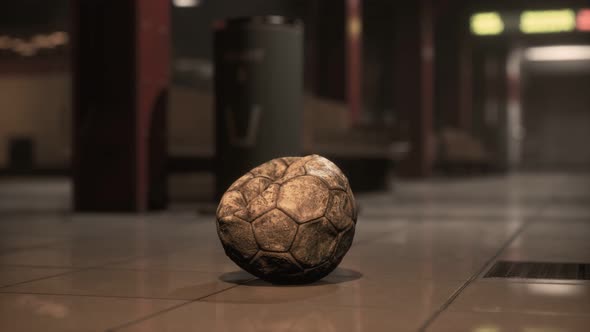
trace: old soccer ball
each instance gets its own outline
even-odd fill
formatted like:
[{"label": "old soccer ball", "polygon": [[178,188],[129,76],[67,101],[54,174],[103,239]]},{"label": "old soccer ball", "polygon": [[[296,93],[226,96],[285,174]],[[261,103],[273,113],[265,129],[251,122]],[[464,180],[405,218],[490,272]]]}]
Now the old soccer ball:
[{"label": "old soccer ball", "polygon": [[226,253],[238,266],[261,279],[274,283],[292,284],[313,282],[322,278],[335,269],[351,246],[354,235],[357,216],[355,200],[347,179],[339,168],[329,160],[317,154],[304,157],[288,157],[274,159],[253,169],[234,182],[224,194],[217,209],[217,231]]}]

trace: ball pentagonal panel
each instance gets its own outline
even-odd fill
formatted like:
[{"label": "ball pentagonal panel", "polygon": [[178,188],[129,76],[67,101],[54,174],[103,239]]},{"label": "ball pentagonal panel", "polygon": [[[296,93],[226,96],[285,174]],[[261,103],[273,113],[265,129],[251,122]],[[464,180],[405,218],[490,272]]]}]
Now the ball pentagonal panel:
[{"label": "ball pentagonal panel", "polygon": [[246,174],[237,179],[234,183],[231,184],[227,191],[235,190],[242,186],[245,183],[254,177],[251,173],[246,173]]},{"label": "ball pentagonal panel", "polygon": [[218,222],[218,234],[221,240],[225,250],[230,252],[241,259],[250,259],[256,254],[259,249],[255,240],[251,224],[234,216],[229,216],[220,219]]},{"label": "ball pentagonal panel", "polygon": [[353,215],[353,211],[352,206],[350,202],[350,198],[347,192],[342,191],[338,190],[331,190],[331,199],[326,214],[326,216],[338,230],[344,230],[353,225],[353,221],[352,217]]},{"label": "ball pentagonal panel", "polygon": [[258,196],[254,198],[249,202],[247,207],[249,215],[249,219],[252,220],[257,218],[261,215],[267,212],[276,207],[276,203],[279,191],[280,188],[278,184],[272,184],[267,188]]},{"label": "ball pentagonal panel", "polygon": [[254,177],[243,184],[239,189],[239,190],[243,195],[246,201],[249,202],[253,199],[261,194],[265,190],[269,187],[272,182],[270,179],[263,177]]},{"label": "ball pentagonal panel", "polygon": [[[326,276],[336,268],[338,264],[333,261],[327,261],[319,265],[305,270],[304,277],[303,275],[302,279],[308,281],[313,281],[318,280]],[[306,281],[301,281],[304,282]]]},{"label": "ball pentagonal panel", "polygon": [[296,177],[302,176],[306,174],[305,167],[305,161],[304,161],[300,158],[300,159],[295,161],[291,164],[289,166],[286,170],[284,174],[281,178],[276,181],[281,184],[286,182]]},{"label": "ball pentagonal panel", "polygon": [[267,177],[273,181],[282,177],[287,169],[287,163],[280,158],[272,160],[253,169],[249,172],[255,176]]},{"label": "ball pentagonal panel", "polygon": [[353,242],[355,227],[351,226],[348,230],[344,231],[339,234],[335,252],[334,253],[332,260],[339,263],[350,248]]},{"label": "ball pentagonal panel", "polygon": [[335,247],[338,234],[336,230],[326,218],[324,218],[300,225],[292,247],[290,251],[294,258],[305,267],[314,267],[327,260],[331,257]]},{"label": "ball pentagonal panel", "polygon": [[301,157],[284,157],[280,159],[285,162],[288,166],[290,165],[296,161],[301,159]]},{"label": "ball pentagonal panel", "polygon": [[304,271],[289,253],[279,253],[260,251],[252,260],[251,266],[253,274],[270,280],[280,282],[281,276],[296,274]]},{"label": "ball pentagonal panel", "polygon": [[355,223],[356,223],[358,215],[358,209],[354,195],[350,187],[350,185],[347,189],[348,199],[349,197],[350,206],[352,209],[352,218]]},{"label": "ball pentagonal panel", "polygon": [[290,180],[282,185],[280,189],[277,204],[278,208],[284,211],[300,224],[323,216],[326,210],[329,197],[329,190],[321,180],[316,177],[310,176],[301,176]]},{"label": "ball pentagonal panel", "polygon": [[237,191],[228,191],[223,195],[217,210],[217,217],[221,218],[233,215],[237,212],[241,211],[245,211],[246,206],[246,202],[241,192]]},{"label": "ball pentagonal panel", "polygon": [[254,234],[258,244],[261,249],[269,251],[282,252],[287,251],[290,247],[297,230],[297,224],[287,215],[281,211],[276,209],[273,209],[260,217],[253,221],[252,225],[254,230]]}]

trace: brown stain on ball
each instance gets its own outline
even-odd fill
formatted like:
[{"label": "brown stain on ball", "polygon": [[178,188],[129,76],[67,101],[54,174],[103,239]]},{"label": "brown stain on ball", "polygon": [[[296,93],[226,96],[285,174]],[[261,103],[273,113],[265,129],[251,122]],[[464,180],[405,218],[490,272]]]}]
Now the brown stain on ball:
[{"label": "brown stain on ball", "polygon": [[218,234],[226,253],[236,264],[259,278],[274,283],[289,284],[308,283],[321,279],[336,268],[352,244],[357,217],[355,200],[347,178],[337,166],[327,159],[318,155],[312,155],[303,157],[287,157],[274,159],[253,169],[234,182],[223,196],[217,210],[217,226]]}]

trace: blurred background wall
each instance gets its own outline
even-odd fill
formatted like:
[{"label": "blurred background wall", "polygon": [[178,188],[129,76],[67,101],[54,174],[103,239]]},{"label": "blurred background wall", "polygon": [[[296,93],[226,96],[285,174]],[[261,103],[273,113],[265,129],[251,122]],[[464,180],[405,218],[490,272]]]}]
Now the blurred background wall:
[{"label": "blurred background wall", "polygon": [[[287,0],[266,1],[204,0],[171,0],[170,85],[168,103],[168,156],[170,163],[170,182],[174,197],[191,199],[199,195],[196,191],[211,185],[211,159],[214,155],[214,126],[212,28],[218,20],[230,17],[261,15],[281,15],[301,19],[305,24],[305,107],[302,111],[305,121],[304,141],[305,151],[323,153],[347,166],[351,160],[359,163],[349,167],[359,173],[377,177],[376,165],[382,169],[394,165],[396,175],[402,175],[404,153],[421,146],[420,164],[434,170],[420,175],[457,173],[464,174],[521,170],[587,170],[590,165],[590,151],[585,147],[590,138],[590,102],[587,92],[590,88],[590,60],[529,60],[526,55],[531,48],[556,45],[590,46],[590,4],[586,1],[481,1],[476,3],[463,0],[420,1],[409,7],[390,1],[323,0],[319,1]],[[69,174],[72,155],[71,62],[71,13],[70,0],[22,0],[0,4],[0,174]],[[569,31],[528,33],[519,30],[519,15],[526,10],[541,12],[570,10],[574,17]],[[484,13],[484,31],[474,30],[474,17]],[[496,22],[501,22],[501,29],[493,32]],[[373,163],[369,168],[356,167]]]}]

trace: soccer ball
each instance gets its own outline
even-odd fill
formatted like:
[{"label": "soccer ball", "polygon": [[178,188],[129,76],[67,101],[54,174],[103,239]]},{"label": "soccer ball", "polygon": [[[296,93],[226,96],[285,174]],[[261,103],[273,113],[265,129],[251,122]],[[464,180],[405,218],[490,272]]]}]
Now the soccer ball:
[{"label": "soccer ball", "polygon": [[272,283],[285,284],[308,283],[321,279],[335,269],[351,246],[354,235],[357,216],[355,200],[347,179],[339,168],[329,160],[317,154],[304,157],[288,157],[274,159],[253,169],[234,182],[224,194],[217,209],[217,231],[227,256],[243,269],[256,276]]}]

